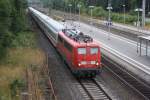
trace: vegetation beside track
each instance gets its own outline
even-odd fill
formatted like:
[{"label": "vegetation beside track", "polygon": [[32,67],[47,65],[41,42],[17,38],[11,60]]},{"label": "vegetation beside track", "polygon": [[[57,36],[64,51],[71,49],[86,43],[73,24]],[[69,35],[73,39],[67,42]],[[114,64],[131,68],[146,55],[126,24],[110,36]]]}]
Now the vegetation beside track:
[{"label": "vegetation beside track", "polygon": [[0,0],[0,100],[21,100],[21,97],[23,97],[22,93],[27,91],[28,93],[27,86],[27,82],[26,71],[29,66],[33,65],[42,66],[43,63],[45,59],[45,56],[43,52],[37,48],[37,44],[36,35],[34,32],[32,32],[29,26],[26,12],[27,2],[26,0]]},{"label": "vegetation beside track", "polygon": [[4,58],[2,63],[1,61],[0,68],[0,100],[20,100],[21,94],[20,96],[21,92],[22,92],[26,90],[25,88],[26,84],[26,69],[32,64],[39,65],[39,66],[43,64],[44,56],[44,55],[39,49],[25,48],[12,48],[8,50],[7,55],[5,59]]}]

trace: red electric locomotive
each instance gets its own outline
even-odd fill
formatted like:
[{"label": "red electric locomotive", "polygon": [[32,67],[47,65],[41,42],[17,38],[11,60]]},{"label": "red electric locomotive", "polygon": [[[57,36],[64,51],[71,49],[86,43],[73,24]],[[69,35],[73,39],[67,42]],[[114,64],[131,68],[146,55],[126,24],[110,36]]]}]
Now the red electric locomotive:
[{"label": "red electric locomotive", "polygon": [[69,29],[64,29],[62,33],[61,31],[58,36],[58,42],[57,46],[58,50],[65,60],[70,67],[73,72],[74,73],[79,76],[94,76],[99,73],[99,72],[101,68],[101,58],[100,49],[99,45],[95,42],[94,42],[92,38],[88,36],[83,34],[84,33],[77,33],[73,30]]},{"label": "red electric locomotive", "polygon": [[81,32],[78,31],[74,29],[65,29],[61,24],[49,17],[30,7],[29,10],[30,13],[35,20],[39,25],[46,35],[57,49],[61,55],[62,57],[66,62],[73,73],[78,76],[94,76],[100,72],[101,68],[101,56],[99,44],[96,43],[90,36],[86,35],[85,35]]}]

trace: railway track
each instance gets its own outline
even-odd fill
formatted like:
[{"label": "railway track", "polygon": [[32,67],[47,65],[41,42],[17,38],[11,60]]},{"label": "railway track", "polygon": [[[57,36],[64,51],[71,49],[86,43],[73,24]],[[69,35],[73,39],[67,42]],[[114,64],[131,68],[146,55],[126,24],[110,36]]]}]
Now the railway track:
[{"label": "railway track", "polygon": [[78,81],[78,85],[79,89],[83,95],[86,100],[112,100],[109,96],[102,88],[100,85],[101,83],[96,81],[95,79],[77,79]]},{"label": "railway track", "polygon": [[[114,73],[114,75],[115,75],[122,81],[127,85],[129,86],[140,94],[148,100],[149,98],[150,100],[150,87],[139,80],[135,78],[135,77],[128,73],[122,70],[123,69],[116,68],[116,65],[115,67],[111,64],[112,65],[108,67],[111,68],[107,70],[112,70],[110,71]],[[95,80],[91,79],[93,80],[81,80],[83,79],[79,80],[79,82],[81,87],[81,91],[82,90],[84,94],[85,92],[84,96],[85,96],[87,100],[111,100],[111,99],[100,86],[99,83],[98,84]],[[109,64],[112,62],[107,63]]]},{"label": "railway track", "polygon": [[107,70],[113,74],[115,78],[118,78],[121,82],[127,86],[128,86],[139,94],[145,98],[145,100],[149,100],[150,98],[150,85],[141,80],[134,76],[124,69],[120,67],[121,66],[115,63],[109,59],[103,56],[104,60],[103,58],[103,64],[101,65],[105,66],[106,70]]}]

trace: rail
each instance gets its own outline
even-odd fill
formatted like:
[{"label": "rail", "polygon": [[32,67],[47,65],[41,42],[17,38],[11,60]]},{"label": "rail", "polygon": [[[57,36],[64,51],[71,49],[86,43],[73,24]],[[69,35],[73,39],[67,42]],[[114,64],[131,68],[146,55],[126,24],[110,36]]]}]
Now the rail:
[{"label": "rail", "polygon": [[46,64],[43,69],[44,72],[47,73],[48,77],[48,81],[47,85],[48,83],[48,88],[51,89],[52,99],[54,100],[58,100],[55,92],[53,86],[50,75],[50,72],[48,66],[48,53],[46,56]]},{"label": "rail", "polygon": [[85,92],[88,96],[87,100],[88,99],[93,100],[112,100],[110,96],[109,98],[109,95],[104,91],[96,80],[92,79],[77,79],[79,83]]},{"label": "rail", "polygon": [[119,65],[112,61],[106,57],[102,57],[104,58],[103,61],[105,63],[101,64],[106,67],[105,68],[111,72],[112,74],[113,72],[113,75],[119,79],[125,84],[134,90],[139,94],[145,98],[147,100],[149,100],[150,98],[150,86],[141,81],[128,72],[124,69],[120,68]]}]

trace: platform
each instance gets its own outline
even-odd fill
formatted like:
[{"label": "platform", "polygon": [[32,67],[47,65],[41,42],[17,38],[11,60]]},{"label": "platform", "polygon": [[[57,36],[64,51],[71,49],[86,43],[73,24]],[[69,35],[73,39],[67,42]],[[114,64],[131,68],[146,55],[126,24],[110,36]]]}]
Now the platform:
[{"label": "platform", "polygon": [[[114,54],[122,59],[128,63],[132,63],[132,65],[137,67],[138,68],[144,72],[137,73],[138,74],[146,80],[148,80],[150,82],[150,50],[147,51],[147,57],[145,54],[145,45],[141,46],[141,52],[142,56],[141,57],[139,51],[137,54],[137,42],[130,40],[120,36],[109,33],[103,30],[97,28],[93,26],[85,24],[85,23],[80,22],[80,28],[79,26],[79,22],[74,22],[70,24],[68,21],[66,25],[70,26],[71,25],[76,26],[76,28],[83,32],[85,34],[87,34],[94,38],[102,47],[103,48],[108,49],[110,53],[112,50]],[[133,69],[132,68],[128,66],[128,69],[131,69],[136,73],[136,68]],[[111,57],[114,59],[116,58]],[[105,50],[104,51],[105,53]],[[109,54],[108,55],[109,57]],[[119,63],[119,60],[118,61]]]},{"label": "platform", "polygon": [[[113,22],[111,26],[111,28],[119,30],[123,30],[123,31],[138,35],[145,35],[143,34],[147,35],[150,35],[150,29],[145,29],[141,27],[137,27],[132,25],[117,23]],[[91,20],[93,21],[93,23],[100,24],[104,26],[108,25],[105,23],[109,23],[108,22],[104,20],[95,19]],[[89,20],[90,22],[90,19],[86,18]]]}]

